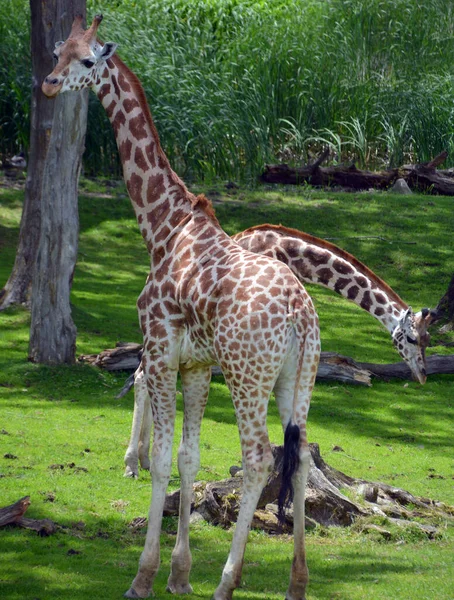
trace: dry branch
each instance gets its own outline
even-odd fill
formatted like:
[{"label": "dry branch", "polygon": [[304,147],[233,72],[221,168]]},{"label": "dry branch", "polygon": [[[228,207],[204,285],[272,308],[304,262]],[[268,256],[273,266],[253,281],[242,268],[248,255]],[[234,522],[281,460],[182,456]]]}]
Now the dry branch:
[{"label": "dry branch", "polygon": [[16,502],[6,507],[0,508],[0,527],[10,525],[14,525],[33,530],[42,536],[47,536],[55,533],[57,526],[54,522],[49,519],[35,519],[27,518],[23,516],[30,505],[30,497],[27,496],[20,499]]},{"label": "dry branch", "polygon": [[[328,352],[322,352],[317,374],[317,381],[339,381],[345,383],[360,385],[371,385],[371,378],[376,377],[387,379],[397,378],[412,380],[411,372],[405,362],[386,364],[364,363],[355,361],[351,358]],[[99,354],[79,356],[80,361],[89,363],[111,371],[118,370],[135,370],[139,364],[139,356],[142,349],[141,344],[129,343],[121,343],[116,348],[104,350]],[[454,374],[454,355],[445,356],[441,355],[432,355],[427,358],[427,374]],[[213,367],[213,374],[221,374],[219,367]]]},{"label": "dry branch", "polygon": [[404,165],[398,168],[374,172],[357,169],[354,164],[347,166],[343,165],[327,167],[322,167],[321,164],[327,157],[326,149],[313,164],[300,167],[290,167],[287,163],[266,165],[260,180],[267,183],[274,183],[300,185],[306,183],[314,186],[329,187],[339,187],[351,190],[366,190],[371,188],[382,190],[388,189],[400,178],[404,179],[412,190],[445,195],[454,195],[454,180],[450,171],[437,171],[436,167],[440,165],[447,157],[447,151],[441,153],[429,162],[413,165]]}]

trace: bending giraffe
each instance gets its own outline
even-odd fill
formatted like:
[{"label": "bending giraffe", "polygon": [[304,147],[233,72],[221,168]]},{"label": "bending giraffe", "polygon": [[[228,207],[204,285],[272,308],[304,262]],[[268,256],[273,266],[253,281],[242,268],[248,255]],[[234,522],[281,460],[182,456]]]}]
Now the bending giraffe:
[{"label": "bending giraffe", "polygon": [[152,453],[152,494],[146,539],[137,574],[126,594],[127,598],[145,598],[150,594],[160,560],[160,535],[164,501],[171,471],[177,373],[181,375],[184,399],[183,434],[178,454],[178,464],[181,480],[180,513],[176,545],[172,555],[168,589],[175,593],[191,593],[189,578],[191,562],[188,533],[192,488],[199,465],[200,425],[208,395],[212,364],[221,366],[233,400],[240,434],[244,472],[243,496],[230,552],[214,600],[229,600],[240,581],[245,547],[253,513],[273,462],[266,424],[268,400],[273,389],[284,431],[285,467],[279,501],[280,515],[292,498],[294,505],[294,555],[286,599],[303,600],[308,579],[304,539],[304,495],[309,463],[306,423],[320,352],[318,319],[310,298],[302,285],[288,267],[275,259],[250,253],[234,242],[220,227],[206,198],[192,195],[172,169],[160,145],[159,138],[138,79],[115,54],[116,44],[102,44],[95,38],[102,16],[96,16],[88,30],[82,28],[82,16],[75,19],[68,39],[55,46],[56,66],[41,87],[46,96],[55,97],[61,92],[91,87],[102,103],[113,126],[120,154],[124,176],[140,228],[151,256],[150,276],[137,302],[144,343],[142,363],[145,384],[151,401],[154,431]]},{"label": "bending giraffe", "polygon": [[[248,229],[233,236],[234,240],[244,248],[253,252],[270,256],[286,263],[301,282],[321,285],[335,292],[354,303],[377,319],[390,333],[397,351],[410,368],[415,379],[424,385],[426,378],[425,349],[430,341],[427,329],[433,317],[431,311],[425,309],[415,314],[409,306],[382,280],[372,271],[349,253],[329,242],[294,229],[266,224]],[[150,469],[149,448],[152,423],[148,395],[143,382],[143,373],[140,365],[135,374],[134,411],[130,441],[124,459],[126,477],[138,477],[138,462],[143,469]]]}]

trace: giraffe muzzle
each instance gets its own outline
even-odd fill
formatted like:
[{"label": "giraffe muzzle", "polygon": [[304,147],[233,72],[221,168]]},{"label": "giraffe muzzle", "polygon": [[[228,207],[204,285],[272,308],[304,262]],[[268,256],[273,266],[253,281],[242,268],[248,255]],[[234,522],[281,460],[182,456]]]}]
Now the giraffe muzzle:
[{"label": "giraffe muzzle", "polygon": [[41,87],[42,91],[46,97],[51,98],[57,96],[60,91],[62,86],[62,82],[56,77],[49,76],[45,78],[45,79]]}]

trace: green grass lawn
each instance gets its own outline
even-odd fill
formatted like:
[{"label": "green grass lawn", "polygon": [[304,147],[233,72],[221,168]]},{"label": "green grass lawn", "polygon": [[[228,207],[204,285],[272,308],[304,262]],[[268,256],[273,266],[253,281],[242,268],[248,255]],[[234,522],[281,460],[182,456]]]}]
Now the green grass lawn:
[{"label": "green grass lawn", "polygon": [[[134,577],[145,534],[128,526],[134,518],[147,515],[150,494],[149,475],[142,471],[138,480],[123,479],[123,457],[128,441],[133,405],[132,392],[120,400],[114,398],[124,382],[125,374],[109,374],[83,364],[60,367],[37,366],[27,361],[29,314],[20,307],[0,313],[0,507],[30,494],[29,517],[53,519],[63,527],[56,535],[43,539],[26,530],[7,528],[0,530],[0,598],[9,600],[119,598]],[[414,195],[405,197],[382,194],[338,194],[295,189],[241,190],[228,193],[221,185],[203,190],[214,200],[219,220],[230,234],[260,222],[282,223],[333,240],[373,268],[416,310],[424,306],[434,306],[445,291],[454,269],[452,199]],[[454,376],[430,376],[425,387],[413,382],[373,382],[372,388],[317,383],[308,422],[309,439],[318,442],[326,462],[350,475],[384,481],[420,495],[454,505],[452,413]],[[146,278],[148,258],[123,186],[102,186],[86,181],[81,184],[80,211],[81,230],[79,256],[72,293],[73,314],[78,330],[78,353],[90,353],[114,346],[117,341],[140,341],[135,302]],[[437,521],[441,537],[432,541],[397,533],[386,543],[353,529],[319,529],[308,534],[307,549],[310,578],[308,600],[341,599],[453,600],[454,537],[448,523]],[[379,362],[399,361],[386,331],[369,315],[337,296],[317,287],[309,288],[320,316],[323,350],[337,351],[359,360]],[[230,466],[239,463],[241,455],[233,408],[222,378],[214,378],[202,431],[201,480],[226,478]],[[291,558],[291,540],[285,536],[268,537],[260,532],[252,532],[246,554],[242,587],[234,594],[237,599],[282,599],[287,584]],[[219,579],[233,533],[199,523],[192,532],[194,598],[209,598]],[[0,188],[0,285],[7,279],[14,259],[23,191]],[[176,521],[170,518],[164,521],[162,567],[155,584],[156,598],[169,597],[165,592],[171,550],[175,539]],[[268,422],[272,442],[283,442],[276,408],[271,402]],[[436,336],[431,352],[447,352],[451,349],[438,345],[443,336]],[[172,488],[179,487],[176,461],[172,473]],[[182,399],[180,394],[177,431],[181,430]],[[340,445],[346,452],[332,452],[333,445]]]}]

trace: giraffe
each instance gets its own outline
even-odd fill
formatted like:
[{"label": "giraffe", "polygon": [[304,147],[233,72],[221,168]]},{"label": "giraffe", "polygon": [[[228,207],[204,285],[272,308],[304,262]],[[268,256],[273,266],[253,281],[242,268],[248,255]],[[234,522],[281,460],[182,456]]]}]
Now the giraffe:
[{"label": "giraffe", "polygon": [[304,536],[304,495],[309,463],[306,423],[320,352],[318,318],[309,295],[287,265],[266,256],[258,256],[242,248],[222,230],[207,199],[203,196],[195,197],[173,171],[163,151],[140,83],[137,78],[115,54],[116,43],[100,43],[96,36],[102,16],[96,15],[87,31],[83,28],[81,15],[75,18],[68,39],[55,46],[56,67],[42,84],[42,92],[51,99],[64,91],[92,88],[102,103],[113,126],[129,194],[141,231],[150,253],[150,273],[137,304],[143,339],[142,369],[147,392],[150,397],[154,431],[151,462],[152,492],[145,546],[140,558],[138,572],[125,596],[130,599],[149,597],[160,562],[160,538],[163,507],[171,471],[177,373],[181,376],[184,401],[183,433],[178,453],[178,465],[181,481],[179,524],[167,587],[172,593],[191,593],[189,578],[192,559],[189,544],[189,517],[193,483],[199,467],[200,426],[208,395],[212,365],[218,363],[222,368],[234,405],[240,436],[244,473],[243,494],[230,552],[213,600],[230,600],[240,582],[244,551],[253,514],[273,461],[266,423],[268,401],[273,390],[284,432],[285,460],[279,502],[280,517],[290,501],[294,504],[294,552],[286,600],[304,600],[308,577]]},{"label": "giraffe", "polygon": [[[366,266],[349,253],[327,241],[294,229],[267,224],[250,228],[235,235],[232,239],[244,248],[253,252],[270,256],[287,264],[301,282],[320,285],[328,288],[354,303],[377,319],[390,333],[397,351],[410,368],[414,378],[422,384],[426,381],[425,351],[430,339],[427,329],[435,314],[426,308],[416,313],[381,279]],[[135,374],[134,407],[133,421],[130,440],[124,458],[126,477],[138,477],[138,461],[143,469],[149,469],[149,448],[150,430],[152,425],[147,392],[144,387],[142,370],[139,366]]]}]

